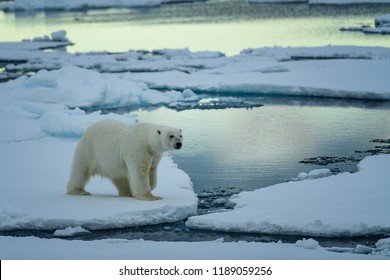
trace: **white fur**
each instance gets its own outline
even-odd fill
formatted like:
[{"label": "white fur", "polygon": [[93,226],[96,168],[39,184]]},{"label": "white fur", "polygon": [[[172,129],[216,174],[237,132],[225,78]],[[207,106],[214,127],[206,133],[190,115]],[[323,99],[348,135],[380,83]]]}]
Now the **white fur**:
[{"label": "white fur", "polygon": [[85,190],[85,186],[91,176],[98,175],[109,178],[117,188],[119,196],[131,196],[137,199],[148,200],[162,199],[159,197],[153,196],[151,192],[157,185],[157,168],[163,152],[170,150],[181,149],[182,137],[181,131],[175,128],[145,123],[130,125],[118,121],[110,120],[103,120],[92,125],[86,130],[76,148],[73,161],[70,179],[67,186],[67,193],[74,195],[89,195],[90,193]]}]

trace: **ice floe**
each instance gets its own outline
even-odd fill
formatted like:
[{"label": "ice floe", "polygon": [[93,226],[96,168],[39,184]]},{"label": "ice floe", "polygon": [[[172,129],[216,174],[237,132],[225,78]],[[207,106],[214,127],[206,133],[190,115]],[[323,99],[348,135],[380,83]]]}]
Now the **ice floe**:
[{"label": "ice floe", "polygon": [[80,226],[76,226],[78,227],[66,227],[65,229],[61,229],[57,230],[53,233],[54,236],[61,237],[66,237],[78,235],[82,235],[90,233],[91,232],[85,229]]},{"label": "ice floe", "polygon": [[326,168],[327,169],[316,169],[309,172],[300,172],[297,177],[291,179],[294,181],[299,181],[311,179],[315,179],[329,176],[332,174],[331,170]]},{"label": "ice floe", "polygon": [[141,225],[150,225],[181,220],[197,212],[197,198],[194,193],[190,177],[178,168],[169,155],[164,156],[159,167],[159,182],[156,193],[164,199],[157,202],[138,201],[131,198],[118,198],[114,187],[106,180],[95,178],[87,186],[94,195],[90,197],[73,197],[65,195],[72,158],[77,141],[87,127],[94,122],[104,119],[116,119],[131,124],[138,120],[133,114],[103,114],[98,110],[88,113],[76,106],[87,106],[131,104],[155,104],[180,100],[184,96],[191,99],[196,95],[192,91],[180,92],[172,91],[162,92],[150,89],[143,83],[120,79],[116,76],[109,76],[90,70],[70,65],[66,65],[59,69],[51,71],[41,70],[31,77],[24,77],[0,84],[0,128],[3,132],[0,138],[1,161],[0,166],[4,175],[0,187],[0,230],[32,229],[47,230],[62,230],[69,227],[73,228],[82,227],[88,230],[93,229],[120,228]]},{"label": "ice floe", "polygon": [[[228,260],[257,260],[261,259],[274,260],[347,260],[364,260],[387,259],[388,249],[374,249],[375,253],[367,254],[352,253],[344,248],[340,251],[331,251],[319,246],[314,239],[301,240],[294,244],[279,242],[275,243],[241,242],[226,242],[222,239],[202,242],[159,242],[140,240],[108,239],[90,241],[51,239],[42,239],[34,237],[28,237],[18,238],[1,236],[0,241],[0,256],[1,260],[16,259],[32,259],[49,260],[58,259],[65,260],[72,259],[105,260],[118,259],[157,260],[175,260],[179,259],[184,260]],[[383,247],[388,246],[389,242],[385,239],[378,241],[384,243]]]},{"label": "ice floe", "polygon": [[192,185],[188,175],[181,171],[168,155],[164,156],[158,170],[159,182],[155,192],[164,199],[154,202],[139,201],[129,197],[118,197],[116,190],[109,181],[99,178],[95,178],[89,182],[87,188],[93,195],[88,197],[72,196],[65,195],[72,156],[76,145],[76,141],[48,138],[43,139],[8,143],[0,143],[1,157],[0,164],[3,174],[1,187],[0,208],[0,230],[32,229],[43,230],[54,230],[80,226],[88,230],[95,229],[120,228],[178,221],[196,213],[197,207],[197,199],[192,189]]},{"label": "ice floe", "polygon": [[[390,48],[377,47],[334,46],[303,48],[269,48],[249,49],[242,51],[240,55],[229,57],[217,52],[192,52],[187,49],[171,50],[159,50],[151,52],[141,51],[131,51],[119,54],[105,52],[83,53],[52,52],[48,53],[37,49],[33,44],[40,43],[59,43],[57,42],[24,42],[25,47],[14,48],[6,43],[0,43],[0,61],[6,64],[3,76],[21,73],[39,72],[34,76],[19,83],[22,87],[41,92],[39,98],[45,95],[55,99],[58,94],[69,97],[68,106],[89,106],[103,103],[116,105],[146,103],[168,103],[186,100],[187,97],[180,98],[180,94],[183,90],[190,89],[197,93],[232,93],[286,95],[385,100],[390,99],[388,76],[390,69]],[[90,87],[98,94],[92,100],[88,91],[75,103],[72,95],[80,95],[77,91],[69,91],[63,81],[71,79],[80,86],[80,92]],[[52,96],[44,93],[50,92],[50,87],[60,92]],[[1,87],[7,91],[7,83]]]},{"label": "ice floe", "polygon": [[367,26],[369,25],[350,27],[343,27],[339,29],[342,31],[360,31],[364,33],[373,34],[390,34],[390,14],[386,14],[381,16],[376,17],[374,23],[375,23],[375,27]]},{"label": "ice floe", "polygon": [[378,156],[367,157],[358,164],[358,173],[344,173],[319,179],[308,180],[278,184],[251,192],[245,192],[232,196],[231,201],[237,204],[232,211],[208,214],[201,216],[190,217],[186,225],[192,228],[224,231],[243,232],[254,232],[274,234],[298,234],[316,236],[345,236],[381,234],[388,234],[390,230],[390,220],[388,216],[390,212],[390,184],[390,177],[389,173],[390,161],[390,155],[376,155]]}]

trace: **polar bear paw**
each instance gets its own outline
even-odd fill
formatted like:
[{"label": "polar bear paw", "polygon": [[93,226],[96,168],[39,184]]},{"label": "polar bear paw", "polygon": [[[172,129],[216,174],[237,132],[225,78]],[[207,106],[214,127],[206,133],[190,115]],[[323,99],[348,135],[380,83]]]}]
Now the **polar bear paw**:
[{"label": "polar bear paw", "polygon": [[69,191],[66,193],[69,195],[91,195],[91,193],[86,191],[82,189],[73,189]]},{"label": "polar bear paw", "polygon": [[135,197],[136,199],[141,200],[146,200],[151,201],[158,200],[162,200],[162,198],[158,196],[154,196],[151,192],[149,192],[146,194],[141,196]]}]

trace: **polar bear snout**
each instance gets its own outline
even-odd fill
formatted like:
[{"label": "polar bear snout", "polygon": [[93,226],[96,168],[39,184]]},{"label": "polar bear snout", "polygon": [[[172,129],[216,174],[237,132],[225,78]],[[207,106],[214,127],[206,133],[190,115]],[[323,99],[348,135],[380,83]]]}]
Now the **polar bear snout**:
[{"label": "polar bear snout", "polygon": [[182,143],[181,142],[177,142],[175,145],[175,149],[181,149],[182,145]]}]

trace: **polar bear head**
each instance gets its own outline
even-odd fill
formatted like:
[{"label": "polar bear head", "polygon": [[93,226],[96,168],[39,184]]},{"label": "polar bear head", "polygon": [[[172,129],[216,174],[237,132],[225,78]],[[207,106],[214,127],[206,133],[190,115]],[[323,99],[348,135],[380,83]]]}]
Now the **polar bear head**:
[{"label": "polar bear head", "polygon": [[171,127],[165,127],[158,130],[158,133],[160,137],[161,142],[165,150],[176,150],[181,149],[183,140],[182,133],[181,129],[179,129]]}]

